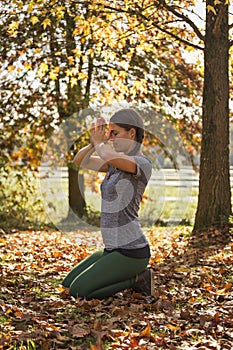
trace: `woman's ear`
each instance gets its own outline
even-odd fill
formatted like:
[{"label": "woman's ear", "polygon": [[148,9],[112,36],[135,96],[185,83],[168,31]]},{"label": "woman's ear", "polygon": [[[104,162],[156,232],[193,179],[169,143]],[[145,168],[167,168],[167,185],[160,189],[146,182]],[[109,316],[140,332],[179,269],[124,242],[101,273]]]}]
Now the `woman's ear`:
[{"label": "woman's ear", "polygon": [[136,134],[136,130],[133,128],[131,128],[130,131],[130,137],[133,139],[135,139]]}]

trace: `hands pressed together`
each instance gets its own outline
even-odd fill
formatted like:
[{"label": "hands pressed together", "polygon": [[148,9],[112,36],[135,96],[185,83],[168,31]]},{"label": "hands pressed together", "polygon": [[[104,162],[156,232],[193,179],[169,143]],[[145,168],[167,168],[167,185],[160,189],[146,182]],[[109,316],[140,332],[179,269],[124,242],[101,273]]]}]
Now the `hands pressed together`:
[{"label": "hands pressed together", "polygon": [[100,143],[108,141],[108,136],[106,132],[107,123],[105,119],[103,117],[99,117],[96,122],[92,122],[91,127],[90,143],[94,146],[95,146]]}]

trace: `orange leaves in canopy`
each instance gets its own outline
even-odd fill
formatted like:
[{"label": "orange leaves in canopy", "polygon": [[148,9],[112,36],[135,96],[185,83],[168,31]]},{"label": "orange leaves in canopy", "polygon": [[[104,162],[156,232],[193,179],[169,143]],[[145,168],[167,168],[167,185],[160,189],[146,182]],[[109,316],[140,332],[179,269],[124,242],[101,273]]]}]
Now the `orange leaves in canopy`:
[{"label": "orange leaves in canopy", "polygon": [[22,160],[26,162],[26,163],[30,163],[30,166],[33,168],[37,169],[40,164],[40,155],[44,150],[45,148],[45,144],[42,142],[37,142],[32,146],[34,147],[28,146],[23,146],[16,150],[11,154],[11,157],[12,161],[17,163],[22,161]]}]

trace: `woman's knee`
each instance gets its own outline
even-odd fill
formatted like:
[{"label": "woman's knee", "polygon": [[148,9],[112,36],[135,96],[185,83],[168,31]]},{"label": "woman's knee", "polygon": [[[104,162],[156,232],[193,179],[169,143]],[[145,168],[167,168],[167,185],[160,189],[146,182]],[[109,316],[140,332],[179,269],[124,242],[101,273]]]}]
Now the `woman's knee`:
[{"label": "woman's knee", "polygon": [[90,281],[88,284],[83,282],[78,276],[71,284],[69,288],[69,291],[70,295],[76,298],[79,297],[86,297],[90,292],[90,284],[89,286]]}]

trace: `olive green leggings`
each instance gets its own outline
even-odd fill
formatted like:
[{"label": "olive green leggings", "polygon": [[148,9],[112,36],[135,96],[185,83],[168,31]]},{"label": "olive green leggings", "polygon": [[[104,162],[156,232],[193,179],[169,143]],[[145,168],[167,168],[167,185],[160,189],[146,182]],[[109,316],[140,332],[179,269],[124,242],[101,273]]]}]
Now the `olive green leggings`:
[{"label": "olive green leggings", "polygon": [[150,258],[134,258],[128,257],[116,251],[108,252],[102,250],[96,252],[82,261],[74,268],[70,272],[65,278],[62,283],[63,286],[68,288],[71,295],[75,297],[86,297],[87,300],[92,298],[101,299],[111,296],[122,290],[133,287],[136,275],[141,272],[146,268]]}]

